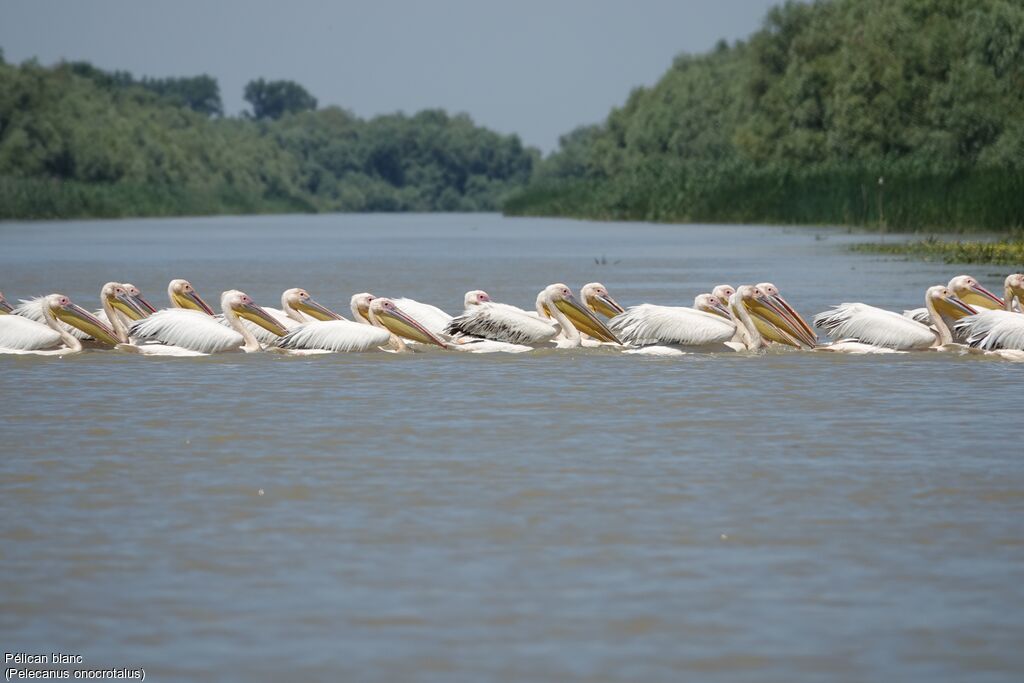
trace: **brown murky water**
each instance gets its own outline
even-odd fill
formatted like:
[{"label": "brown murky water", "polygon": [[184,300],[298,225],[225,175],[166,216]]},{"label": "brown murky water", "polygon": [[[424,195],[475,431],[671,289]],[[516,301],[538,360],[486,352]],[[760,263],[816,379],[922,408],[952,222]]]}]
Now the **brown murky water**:
[{"label": "brown murky water", "polygon": [[[62,358],[0,357],[4,433],[0,445],[0,636],[6,652],[80,652],[90,666],[144,666],[151,680],[588,681],[1017,681],[1024,668],[1024,469],[1020,444],[1023,365],[933,354],[869,357],[800,353],[649,358],[586,350],[519,355],[387,354],[292,358],[258,355],[162,360],[103,351]],[[856,238],[828,229],[610,224],[467,215],[228,218],[0,225],[0,286],[10,299],[59,290],[92,307],[103,281],[130,280],[161,305],[169,278],[188,277],[209,300],[225,288],[240,288],[272,306],[286,287],[301,286],[341,311],[354,291],[411,296],[456,311],[466,289],[485,288],[498,300],[528,306],[544,284],[603,281],[621,303],[683,303],[715,284],[773,281],[806,316],[843,300],[860,300],[898,309],[919,306],[924,288],[965,270],[996,286],[1004,272],[852,256],[840,246]]]}]

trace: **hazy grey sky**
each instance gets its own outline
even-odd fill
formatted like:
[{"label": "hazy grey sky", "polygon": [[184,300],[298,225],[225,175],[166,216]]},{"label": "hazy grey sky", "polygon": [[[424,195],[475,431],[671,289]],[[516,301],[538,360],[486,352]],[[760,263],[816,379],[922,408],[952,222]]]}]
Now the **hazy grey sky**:
[{"label": "hazy grey sky", "polygon": [[0,44],[8,61],[18,62],[36,56],[46,65],[63,58],[88,60],[105,69],[126,69],[138,75],[171,76],[208,73],[218,79],[228,113],[243,110],[242,89],[254,77],[295,79],[309,89],[322,105],[337,104],[361,116],[434,107],[470,114],[479,123],[505,133],[518,133],[525,142],[548,151],[556,146],[558,136],[578,125],[602,120],[613,106],[622,103],[632,87],[655,82],[679,52],[704,52],[720,38],[740,39],[758,28],[767,9],[779,0],[513,0],[494,2],[483,0],[158,0],[0,0]]}]

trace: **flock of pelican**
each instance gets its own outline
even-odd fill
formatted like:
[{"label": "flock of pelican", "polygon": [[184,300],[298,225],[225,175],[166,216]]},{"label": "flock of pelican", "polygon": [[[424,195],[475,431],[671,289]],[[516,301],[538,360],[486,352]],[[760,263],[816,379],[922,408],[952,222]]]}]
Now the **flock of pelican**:
[{"label": "flock of pelican", "polygon": [[[0,354],[68,354],[88,348],[108,348],[148,355],[196,356],[216,353],[266,351],[294,355],[378,351],[401,352],[435,348],[471,352],[526,352],[543,348],[609,347],[633,354],[677,355],[698,351],[756,351],[771,346],[846,353],[902,353],[921,350],[954,350],[1024,361],[1024,273],[1007,276],[1002,298],[986,289],[966,274],[925,290],[924,307],[897,313],[862,303],[843,303],[814,317],[812,328],[771,283],[739,286],[720,285],[695,297],[692,308],[644,304],[623,308],[600,282],[582,286],[579,299],[564,283],[544,287],[530,310],[494,301],[482,289],[466,292],[461,313],[454,317],[437,307],[406,298],[390,299],[362,292],[350,298],[351,320],[316,302],[304,288],[287,289],[281,296],[281,309],[258,306],[249,295],[237,290],[223,291],[217,315],[187,280],[175,279],[168,284],[169,308],[156,310],[131,283],[107,282],[100,291],[101,309],[90,313],[60,293],[26,300],[13,308],[0,293]],[[823,331],[830,341],[822,343],[813,327]]]}]

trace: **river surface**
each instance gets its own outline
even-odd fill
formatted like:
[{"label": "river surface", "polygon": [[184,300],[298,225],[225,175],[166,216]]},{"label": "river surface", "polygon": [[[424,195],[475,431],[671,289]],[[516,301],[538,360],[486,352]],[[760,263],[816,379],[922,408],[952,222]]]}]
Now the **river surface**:
[{"label": "river surface", "polygon": [[[165,360],[99,350],[61,358],[0,356],[0,641],[7,652],[82,654],[86,667],[144,667],[150,680],[286,681],[1020,681],[1024,675],[1024,453],[1021,449],[1024,365],[931,353],[856,357],[796,352],[651,358],[587,350],[525,354],[359,354],[296,358],[259,354]],[[716,284],[773,281],[805,318],[839,301],[862,301],[899,310],[922,305],[924,288],[966,271],[998,290],[1003,270],[901,261],[848,253],[842,245],[866,238],[830,228],[617,224],[475,215],[352,215],[247,217],[0,224],[0,287],[10,299],[59,291],[92,309],[106,280],[132,281],[159,307],[169,278],[186,277],[212,305],[223,289],[238,288],[275,307],[284,288],[299,286],[343,313],[355,291],[417,298],[456,312],[467,289],[485,288],[496,300],[529,307],[543,285],[602,281],[623,305],[645,302],[685,305]]]}]

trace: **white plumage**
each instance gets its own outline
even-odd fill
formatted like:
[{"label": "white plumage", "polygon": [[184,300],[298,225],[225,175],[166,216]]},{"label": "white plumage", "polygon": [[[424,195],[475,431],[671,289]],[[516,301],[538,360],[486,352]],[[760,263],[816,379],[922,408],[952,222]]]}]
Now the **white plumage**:
[{"label": "white plumage", "polygon": [[54,349],[62,346],[61,334],[46,324],[17,315],[0,315],[0,353],[29,353]]},{"label": "white plumage", "polygon": [[277,347],[292,351],[321,351],[337,353],[344,352],[358,352],[376,350],[388,344],[391,336],[387,330],[365,324],[344,320],[316,321],[299,325],[277,341]]},{"label": "white plumage", "polygon": [[223,325],[213,317],[199,311],[183,309],[163,309],[145,319],[135,322],[130,329],[130,336],[138,341],[151,342],[155,344],[140,344],[136,350],[142,353],[166,355],[182,355],[180,349],[198,354],[208,354],[240,350],[245,341],[240,333]]},{"label": "white plumage", "polygon": [[518,345],[536,345],[551,341],[559,333],[559,328],[517,307],[493,302],[487,302],[471,307],[450,321],[442,331],[453,336],[463,335]]},{"label": "white plumage", "polygon": [[[42,307],[46,304],[46,295],[29,299],[20,300],[18,306],[13,309],[12,315],[22,317],[40,324],[48,329]],[[58,319],[56,323],[63,329],[77,339],[84,341],[92,339],[90,335],[83,331]],[[109,322],[102,310],[97,312],[97,316],[105,323]]]},{"label": "white plumage", "polygon": [[965,317],[956,323],[955,329],[965,335],[967,344],[973,347],[991,351],[999,349],[1012,350],[1024,350],[1024,314],[1002,310],[986,310],[972,316]]},{"label": "white plumage", "polygon": [[397,307],[413,318],[434,335],[441,335],[453,317],[438,307],[407,298],[397,298],[392,300]]},{"label": "white plumage", "polygon": [[[261,345],[268,346],[276,344],[280,337],[260,326],[248,320],[240,319],[239,321],[257,340]],[[297,321],[292,318],[283,310],[271,307],[264,308],[285,330],[291,331],[307,323]],[[218,314],[213,318],[226,328],[231,329],[231,324],[222,314]]]},{"label": "white plumage", "polygon": [[690,308],[640,304],[609,320],[609,326],[623,341],[637,345],[662,344],[676,344],[684,346],[698,346],[722,344],[732,339],[736,331],[735,323],[721,316]]},{"label": "white plumage", "polygon": [[[829,336],[839,341],[854,341],[874,346],[897,350],[927,349],[936,343],[936,334],[931,328],[910,318],[899,314],[862,303],[843,303],[814,317],[814,325],[825,330]],[[860,349],[861,354],[867,351]]]}]

